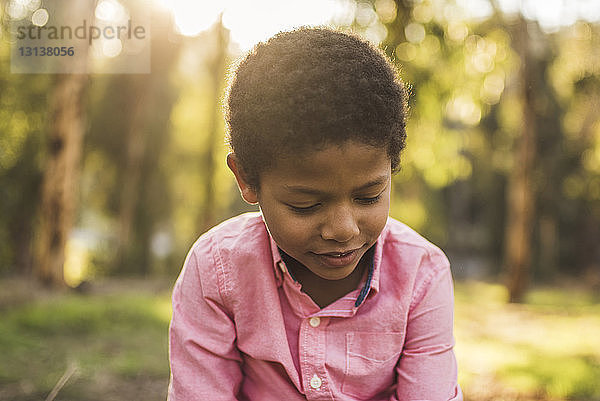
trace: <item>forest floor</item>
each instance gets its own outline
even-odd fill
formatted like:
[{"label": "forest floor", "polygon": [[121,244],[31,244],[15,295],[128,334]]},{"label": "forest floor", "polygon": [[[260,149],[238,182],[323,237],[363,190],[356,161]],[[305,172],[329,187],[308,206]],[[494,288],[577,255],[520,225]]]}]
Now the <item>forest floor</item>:
[{"label": "forest floor", "polygon": [[[71,292],[50,292],[30,282],[20,280],[0,280],[0,400],[23,401],[46,400],[58,382],[66,380],[54,400],[98,401],[125,400],[165,400],[169,374],[167,333],[170,316],[170,282],[154,280],[116,280],[94,283],[82,294]],[[507,294],[501,285],[481,282],[458,282],[456,286],[456,351],[459,364],[459,379],[467,401],[600,401],[600,294],[576,289],[533,289],[524,304],[506,304]]]}]

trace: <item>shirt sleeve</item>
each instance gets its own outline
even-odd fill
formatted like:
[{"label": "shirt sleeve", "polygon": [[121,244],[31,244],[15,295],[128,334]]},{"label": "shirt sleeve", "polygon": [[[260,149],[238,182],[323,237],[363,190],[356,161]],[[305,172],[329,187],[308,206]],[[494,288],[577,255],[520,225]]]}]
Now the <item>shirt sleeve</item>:
[{"label": "shirt sleeve", "polygon": [[463,401],[463,396],[457,381],[457,364],[453,349],[454,345],[453,328],[453,284],[448,259],[440,252],[424,258],[423,263],[430,263],[426,267],[430,274],[415,291],[409,312],[404,349],[396,368],[397,376],[397,386],[396,393],[390,401],[404,400],[402,401]]},{"label": "shirt sleeve", "polygon": [[180,275],[174,287],[172,299],[173,313],[169,331],[169,350],[171,373],[168,395],[168,401],[186,401],[203,400],[226,401],[235,400],[242,379],[240,354],[236,346],[236,332],[233,320],[224,304],[219,286],[218,272],[220,267],[216,265],[209,241],[204,241],[190,251]]}]

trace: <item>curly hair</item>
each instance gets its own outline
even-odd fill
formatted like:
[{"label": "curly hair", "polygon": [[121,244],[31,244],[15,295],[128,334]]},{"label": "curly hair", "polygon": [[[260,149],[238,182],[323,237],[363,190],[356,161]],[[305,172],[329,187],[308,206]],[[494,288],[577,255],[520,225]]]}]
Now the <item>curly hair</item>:
[{"label": "curly hair", "polygon": [[259,43],[241,62],[233,73],[226,99],[225,112],[228,131],[227,140],[241,167],[245,182],[258,189],[260,173],[273,166],[278,158],[294,156],[332,144],[342,144],[350,140],[386,149],[394,173],[399,168],[400,154],[405,145],[406,91],[394,67],[382,51],[356,36],[326,28],[300,28],[292,31],[279,33],[264,43]]}]

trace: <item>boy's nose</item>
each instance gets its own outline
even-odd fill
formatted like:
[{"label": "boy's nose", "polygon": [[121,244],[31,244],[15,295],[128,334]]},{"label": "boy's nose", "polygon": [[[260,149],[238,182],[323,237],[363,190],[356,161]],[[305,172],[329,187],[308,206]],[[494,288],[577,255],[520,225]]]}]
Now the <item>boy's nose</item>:
[{"label": "boy's nose", "polygon": [[328,240],[334,240],[338,242],[347,242],[360,233],[360,230],[352,211],[347,208],[339,208],[330,213],[327,220],[321,230],[321,238]]}]

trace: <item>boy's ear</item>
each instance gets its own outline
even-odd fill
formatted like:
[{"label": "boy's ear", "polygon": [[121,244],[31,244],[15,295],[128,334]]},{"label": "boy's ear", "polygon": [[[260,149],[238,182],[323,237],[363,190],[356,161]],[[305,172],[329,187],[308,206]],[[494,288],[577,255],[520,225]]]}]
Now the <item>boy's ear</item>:
[{"label": "boy's ear", "polygon": [[238,187],[240,191],[242,197],[247,203],[252,204],[258,204],[258,195],[256,190],[251,186],[247,183],[240,165],[237,160],[234,153],[229,153],[227,156],[227,165],[233,173],[237,182]]}]

